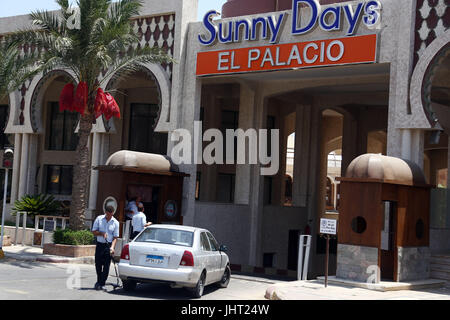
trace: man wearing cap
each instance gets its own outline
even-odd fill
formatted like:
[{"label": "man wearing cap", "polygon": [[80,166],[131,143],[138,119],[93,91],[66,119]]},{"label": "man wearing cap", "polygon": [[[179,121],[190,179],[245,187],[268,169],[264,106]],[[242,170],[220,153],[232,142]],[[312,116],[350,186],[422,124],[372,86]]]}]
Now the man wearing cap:
[{"label": "man wearing cap", "polygon": [[113,217],[114,213],[114,207],[108,206],[105,210],[105,214],[97,217],[93,225],[92,231],[97,241],[95,256],[95,262],[97,277],[97,282],[95,285],[95,290],[105,290],[105,286],[109,273],[111,258],[114,254],[114,250],[119,234],[119,222]]}]

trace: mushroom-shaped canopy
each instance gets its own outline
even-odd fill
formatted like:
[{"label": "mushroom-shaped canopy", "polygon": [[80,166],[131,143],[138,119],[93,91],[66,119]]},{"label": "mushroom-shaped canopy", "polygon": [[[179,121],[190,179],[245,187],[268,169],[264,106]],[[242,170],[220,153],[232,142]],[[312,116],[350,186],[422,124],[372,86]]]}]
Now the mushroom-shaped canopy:
[{"label": "mushroom-shaped canopy", "polygon": [[129,168],[136,168],[141,170],[145,170],[157,172],[178,172],[178,168],[176,167],[168,156],[162,156],[164,155],[146,153],[130,151],[126,150],[122,150],[117,152],[110,156],[106,163],[107,166],[115,166]]},{"label": "mushroom-shaped canopy", "polygon": [[384,182],[391,182],[404,185],[425,185],[426,181],[422,170],[416,163],[398,158],[385,156],[377,154],[364,154],[354,159],[346,170],[346,178],[368,179],[381,180]]}]

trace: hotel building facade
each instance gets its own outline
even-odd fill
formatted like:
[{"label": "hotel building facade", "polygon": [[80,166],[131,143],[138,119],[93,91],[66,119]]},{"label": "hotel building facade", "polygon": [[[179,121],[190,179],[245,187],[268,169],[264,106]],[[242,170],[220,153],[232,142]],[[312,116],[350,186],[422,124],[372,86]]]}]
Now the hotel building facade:
[{"label": "hotel building facade", "polygon": [[[438,204],[446,201],[442,191],[448,187],[448,136],[446,130],[445,108],[438,112],[433,106],[450,106],[450,4],[448,0],[311,1],[271,0],[230,0],[224,5],[220,19],[210,12],[203,21],[197,21],[197,0],[145,0],[141,15],[131,21],[133,27],[141,36],[141,45],[165,47],[177,62],[170,65],[146,65],[129,80],[113,77],[106,82],[105,89],[118,88],[116,96],[123,118],[97,122],[90,137],[90,151],[92,167],[105,164],[109,156],[120,150],[127,150],[170,155],[176,143],[176,129],[188,129],[194,140],[194,121],[202,121],[203,132],[209,129],[279,129],[279,169],[277,175],[261,176],[261,164],[179,164],[180,171],[190,175],[184,179],[182,205],[183,224],[210,229],[220,242],[229,246],[231,263],[244,269],[248,266],[269,269],[280,274],[297,268],[298,235],[310,231],[313,237],[310,275],[323,274],[325,242],[318,234],[318,222],[321,217],[339,218],[339,184],[335,178],[345,175],[345,170],[353,159],[365,153],[376,153],[410,160],[422,167],[428,183],[442,187],[432,191],[430,246],[432,252],[450,252],[450,216]],[[55,70],[47,74],[37,76],[0,103],[5,127],[4,144],[14,144],[15,158],[11,185],[10,204],[27,194],[47,193],[67,202],[71,200],[72,169],[74,162],[76,115],[58,112],[59,93],[71,75],[66,70]],[[0,34],[5,35],[30,25],[27,15],[0,19]],[[96,216],[98,171],[91,170],[88,216]],[[336,244],[332,244],[331,264],[336,264]]]}]

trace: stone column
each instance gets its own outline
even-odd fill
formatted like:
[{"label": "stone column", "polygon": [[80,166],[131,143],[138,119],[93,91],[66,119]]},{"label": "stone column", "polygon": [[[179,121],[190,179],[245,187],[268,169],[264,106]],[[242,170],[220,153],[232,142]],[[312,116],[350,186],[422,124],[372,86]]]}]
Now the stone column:
[{"label": "stone column", "polygon": [[296,109],[295,149],[294,158],[294,168],[293,191],[293,206],[305,207],[307,203],[307,186],[309,173],[308,166],[308,159],[310,143],[310,117],[311,107],[307,105],[298,105]]},{"label": "stone column", "polygon": [[15,134],[14,151],[14,160],[12,174],[11,196],[10,201],[11,204],[15,204],[14,203],[17,199],[18,201],[19,187],[20,165],[21,161],[21,154],[22,138],[22,134],[18,133]]},{"label": "stone column", "polygon": [[357,132],[357,120],[350,115],[344,115],[343,137],[342,144],[342,159],[341,172],[341,176],[345,176],[345,173],[347,168],[357,155],[357,145],[358,141]]},{"label": "stone column", "polygon": [[408,160],[411,159],[411,141],[412,139],[411,134],[411,130],[407,129],[403,129],[405,130],[402,130],[402,138],[401,153],[401,157]]},{"label": "stone column", "polygon": [[[183,103],[178,107],[180,111],[178,115],[178,122],[177,127],[189,130],[191,137],[191,146],[194,147],[194,120],[200,119],[200,110],[202,90],[202,82],[196,78],[194,68],[190,68],[185,74],[183,85],[184,87],[182,92],[183,96]],[[184,178],[182,208],[183,224],[193,226],[195,222],[195,202],[196,180],[197,166],[194,162],[194,155],[192,152],[191,159],[191,164],[183,164],[179,165],[180,171],[190,175],[190,177]],[[188,64],[195,65],[195,61],[187,61]]]},{"label": "stone column", "polygon": [[[262,246],[262,236],[261,232],[263,223],[263,214],[262,216],[263,209],[264,187],[264,176],[261,176],[261,164],[251,165],[251,173],[250,204],[250,236],[249,259],[249,266],[255,266],[262,265],[262,252],[261,248]],[[264,96],[263,92],[264,92],[263,88],[257,88],[255,96],[254,125],[259,128],[262,127],[265,122],[267,115],[267,100]]]},{"label": "stone column", "polygon": [[287,150],[287,146],[286,123],[286,115],[280,111],[278,119],[279,125],[278,129],[280,133],[279,140],[280,151],[279,156],[279,162],[280,166],[278,174],[275,175],[273,179],[273,189],[272,204],[278,206],[283,206],[285,202],[285,182]]},{"label": "stone column", "polygon": [[98,189],[98,185],[99,173],[97,170],[92,169],[100,164],[101,142],[102,137],[100,133],[94,132],[92,141],[91,172],[90,178],[89,197],[89,203],[87,215],[86,219],[92,219],[93,213],[96,209]]},{"label": "stone column", "polygon": [[424,132],[423,130],[415,129],[417,130],[413,130],[412,134],[411,149],[411,160],[417,164],[418,164],[421,169],[425,168],[424,167]]},{"label": "stone column", "polygon": [[36,185],[37,160],[38,152],[38,134],[29,134],[28,163],[27,165],[28,171],[27,183],[26,194],[35,194],[39,192],[39,191]]},{"label": "stone column", "polygon": [[423,169],[424,163],[423,164],[424,152],[424,135],[422,130],[416,129],[403,129],[401,135],[402,139],[401,148],[401,158],[412,161],[417,164]]},{"label": "stone column", "polygon": [[30,134],[26,133],[25,132],[22,136],[21,156],[20,167],[19,189],[18,196],[19,199],[23,197],[26,194],[28,185],[28,164],[29,150]]},{"label": "stone column", "polygon": [[[216,200],[217,174],[217,165],[202,165],[202,170],[200,196],[201,201],[209,201],[211,202]],[[218,122],[218,118],[220,114],[220,106],[216,105],[216,94],[212,91],[208,91],[204,96],[206,100],[204,104],[204,126],[205,131],[211,128],[218,128],[220,124]],[[202,157],[202,164],[203,162],[203,137],[204,136],[200,137],[199,147],[201,150],[200,154]]]},{"label": "stone column", "polygon": [[318,175],[317,173],[319,169],[320,145],[320,126],[321,112],[314,106],[311,111],[311,117],[310,142],[309,165],[309,170],[312,174],[308,184],[308,197],[307,201],[308,211],[308,220],[312,220],[313,225],[317,216],[317,210],[316,212],[317,204],[317,193],[318,189],[317,185],[318,181]]},{"label": "stone column", "polygon": [[[249,204],[251,173],[251,166],[249,163],[249,151],[251,146],[248,143],[245,151],[246,155],[246,164],[242,165],[237,164],[236,167],[235,192],[234,200],[235,204],[240,204],[245,205]],[[255,114],[255,91],[245,84],[241,83],[240,88],[239,120],[239,124],[238,128],[245,130],[243,131],[253,128],[253,121]]]}]

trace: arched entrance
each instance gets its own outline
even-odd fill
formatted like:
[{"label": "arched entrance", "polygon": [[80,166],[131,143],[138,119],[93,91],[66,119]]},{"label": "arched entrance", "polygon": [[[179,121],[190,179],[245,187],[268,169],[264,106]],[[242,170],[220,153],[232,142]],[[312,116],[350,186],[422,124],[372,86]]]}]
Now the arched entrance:
[{"label": "arched entrance", "polygon": [[155,131],[160,119],[163,104],[160,86],[153,73],[142,66],[142,69],[128,76],[118,76],[113,78],[106,87],[107,91],[113,88],[115,89],[111,91],[121,109],[122,119],[112,119],[104,125],[106,130],[111,133],[110,137],[109,154],[122,150],[126,150],[167,155],[167,134]]},{"label": "arched entrance", "polygon": [[61,91],[66,84],[73,81],[72,77],[64,71],[55,71],[48,74],[41,79],[35,88],[32,97],[30,109],[30,116],[32,128],[35,134],[29,134],[30,158],[36,157],[34,163],[30,160],[28,168],[29,173],[28,185],[26,189],[26,194],[35,194],[42,193],[54,195],[56,199],[70,203],[72,194],[73,170],[75,163],[75,152],[78,142],[78,137],[76,130],[79,119],[78,113],[66,111],[60,113],[59,106],[59,99]]}]

